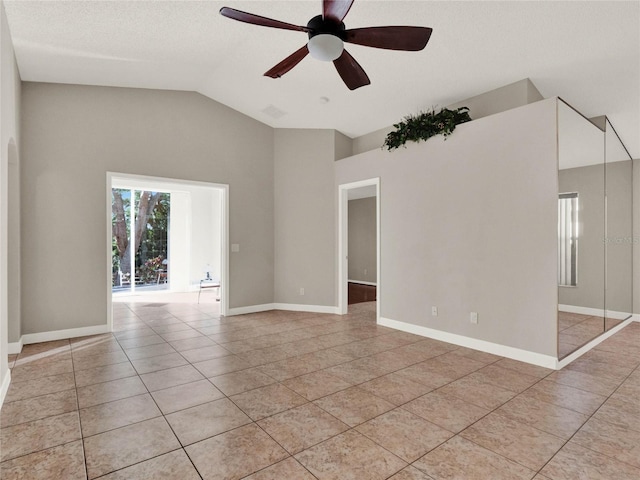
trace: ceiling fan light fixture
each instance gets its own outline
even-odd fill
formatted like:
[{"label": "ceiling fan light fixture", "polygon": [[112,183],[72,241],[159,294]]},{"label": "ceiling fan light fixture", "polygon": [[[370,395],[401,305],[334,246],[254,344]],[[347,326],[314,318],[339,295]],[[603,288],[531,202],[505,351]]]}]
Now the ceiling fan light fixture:
[{"label": "ceiling fan light fixture", "polygon": [[310,38],[307,46],[310,54],[314,58],[321,61],[333,61],[340,57],[344,48],[343,41],[335,35],[329,34],[319,34]]},{"label": "ceiling fan light fixture", "polygon": [[347,30],[343,21],[355,0],[322,0],[323,11],[321,15],[317,15],[309,20],[306,26],[299,26],[223,6],[220,11],[221,15],[242,22],[260,26],[308,33],[310,41],[263,74],[272,78],[280,78],[301,62],[308,55],[325,62],[333,62],[335,68],[345,84],[351,91],[371,83],[365,71],[344,47],[343,42],[382,49],[406,51],[419,51],[425,47],[432,32],[431,28],[411,26],[389,26],[356,28]]}]

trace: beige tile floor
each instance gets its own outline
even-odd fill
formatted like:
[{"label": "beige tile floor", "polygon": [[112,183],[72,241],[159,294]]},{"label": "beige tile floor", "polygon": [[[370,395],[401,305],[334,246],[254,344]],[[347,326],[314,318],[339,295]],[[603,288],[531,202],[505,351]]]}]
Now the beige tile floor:
[{"label": "beige tile floor", "polygon": [[609,330],[622,322],[622,320],[558,311],[558,325],[559,337],[558,342],[559,356],[561,359],[600,335],[605,331]]},{"label": "beige tile floor", "polygon": [[638,480],[640,471],[640,324],[633,323],[558,373],[546,369],[377,326],[371,304],[355,304],[347,316],[277,311],[225,318],[216,314],[212,304],[114,303],[115,333],[26,346],[21,354],[10,358],[13,380],[0,416],[0,479],[26,479],[270,479],[411,480],[446,479],[485,480],[517,479],[556,480],[579,479]]}]

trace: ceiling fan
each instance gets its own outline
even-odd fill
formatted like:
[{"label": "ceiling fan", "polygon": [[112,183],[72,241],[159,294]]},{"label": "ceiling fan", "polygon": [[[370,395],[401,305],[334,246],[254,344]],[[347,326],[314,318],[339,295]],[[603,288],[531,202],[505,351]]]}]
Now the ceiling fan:
[{"label": "ceiling fan", "polygon": [[343,20],[355,0],[323,0],[323,14],[312,18],[305,27],[291,24],[226,7],[221,8],[220,13],[224,16],[239,21],[261,26],[304,32],[308,34],[309,40],[307,44],[263,74],[272,78],[279,78],[293,68],[308,54],[319,60],[332,61],[347,87],[351,90],[370,84],[368,76],[358,63],[343,47],[344,42],[384,49],[410,51],[419,51],[425,47],[432,32],[432,28],[411,26],[389,26],[346,29]]}]

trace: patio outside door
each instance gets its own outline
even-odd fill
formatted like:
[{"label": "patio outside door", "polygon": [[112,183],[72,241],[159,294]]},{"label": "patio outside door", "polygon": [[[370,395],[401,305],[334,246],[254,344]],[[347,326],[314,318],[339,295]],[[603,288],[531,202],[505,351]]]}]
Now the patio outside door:
[{"label": "patio outside door", "polygon": [[170,220],[170,193],[118,188],[112,188],[112,293],[132,293],[138,290],[160,290],[167,289],[169,284],[168,236]]}]

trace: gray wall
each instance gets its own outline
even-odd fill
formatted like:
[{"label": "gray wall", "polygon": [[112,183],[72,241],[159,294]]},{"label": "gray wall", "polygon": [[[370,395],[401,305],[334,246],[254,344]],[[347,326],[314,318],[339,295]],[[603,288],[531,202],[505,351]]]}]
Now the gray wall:
[{"label": "gray wall", "polygon": [[633,239],[634,243],[633,252],[633,292],[634,296],[633,305],[635,314],[640,316],[640,159],[633,159]]},{"label": "gray wall", "polygon": [[376,196],[348,201],[348,279],[351,280],[371,282],[375,283],[377,279],[376,238]]},{"label": "gray wall", "polygon": [[15,249],[15,234],[9,235],[9,225],[15,228],[17,211],[19,213],[19,205],[16,201],[16,189],[8,183],[13,182],[19,174],[20,156],[20,80],[5,12],[4,4],[0,2],[0,406],[3,399],[3,387],[8,386],[7,379],[9,374],[7,356],[9,322],[12,322],[12,332],[19,329],[19,309],[16,309],[16,295],[19,300],[20,290],[15,278],[20,273],[14,258],[9,261],[10,255],[18,255]]},{"label": "gray wall", "polygon": [[[336,162],[336,185],[381,176],[381,292],[380,305],[382,317],[552,356],[557,355],[557,178],[556,99],[549,99],[460,125],[447,141],[437,138],[390,152],[379,149]],[[479,323],[473,326],[468,319],[471,311],[479,312]],[[430,316],[430,306],[438,306],[439,317]]]},{"label": "gray wall", "polygon": [[[281,303],[329,306],[336,306],[336,221],[335,216],[337,197],[334,188],[334,173],[335,153],[345,146],[336,144],[335,130],[293,129],[276,129],[274,133],[275,183],[274,199],[275,211],[275,289],[274,302]],[[304,288],[305,294],[300,296],[300,288]]]},{"label": "gray wall", "polygon": [[605,302],[608,311],[632,314],[633,310],[633,251],[632,238],[633,234],[632,215],[633,179],[631,160],[606,163],[607,227],[606,259],[607,265],[606,274],[607,278]]},{"label": "gray wall", "polygon": [[339,160],[353,155],[353,142],[351,138],[335,130],[335,160]]},{"label": "gray wall", "polygon": [[222,269],[220,254],[222,241],[220,228],[221,222],[220,215],[221,199],[222,195],[220,190],[189,187],[188,189],[190,196],[190,238],[191,242],[190,249],[190,285],[197,285],[204,276],[204,268],[208,263],[213,269],[212,275],[220,280]]},{"label": "gray wall", "polygon": [[269,303],[273,300],[273,223],[273,129],[196,93],[117,88],[25,83],[23,89],[22,211],[29,213],[22,216],[22,285],[38,298],[26,297],[22,301],[23,334],[105,324],[107,315],[106,264],[106,171],[230,184],[230,243],[241,244],[241,251],[230,255],[230,307]]},{"label": "gray wall", "polygon": [[597,309],[604,309],[605,267],[605,204],[604,200],[605,178],[605,168],[604,164],[560,170],[558,174],[559,180],[559,193],[577,192],[579,205],[579,229],[578,250],[577,287],[559,287],[559,304],[592,308]]},{"label": "gray wall", "polygon": [[19,341],[21,334],[21,241],[20,192],[20,164],[17,144],[11,144],[8,150],[8,253],[8,337],[9,343]]},{"label": "gray wall", "polygon": [[[462,101],[446,106],[451,109],[469,106],[471,118],[477,119],[529,104],[544,99],[540,93],[528,78],[475,96]],[[381,148],[388,133],[394,128],[390,126],[353,139],[353,153],[357,154],[372,150]]]},{"label": "gray wall", "polygon": [[467,99],[448,106],[448,108],[453,109],[467,106],[470,110],[470,116],[474,119],[478,119],[525,105],[542,100],[542,96],[530,79],[527,78],[499,88],[473,96]]},{"label": "gray wall", "polygon": [[13,102],[15,106],[13,126],[15,133],[14,143],[9,146],[8,153],[8,246],[8,260],[7,264],[8,270],[8,342],[19,342],[22,328],[21,323],[21,219],[20,196],[20,143],[19,130],[20,118],[21,84],[15,58],[12,58],[12,67],[9,71],[13,73]]}]

